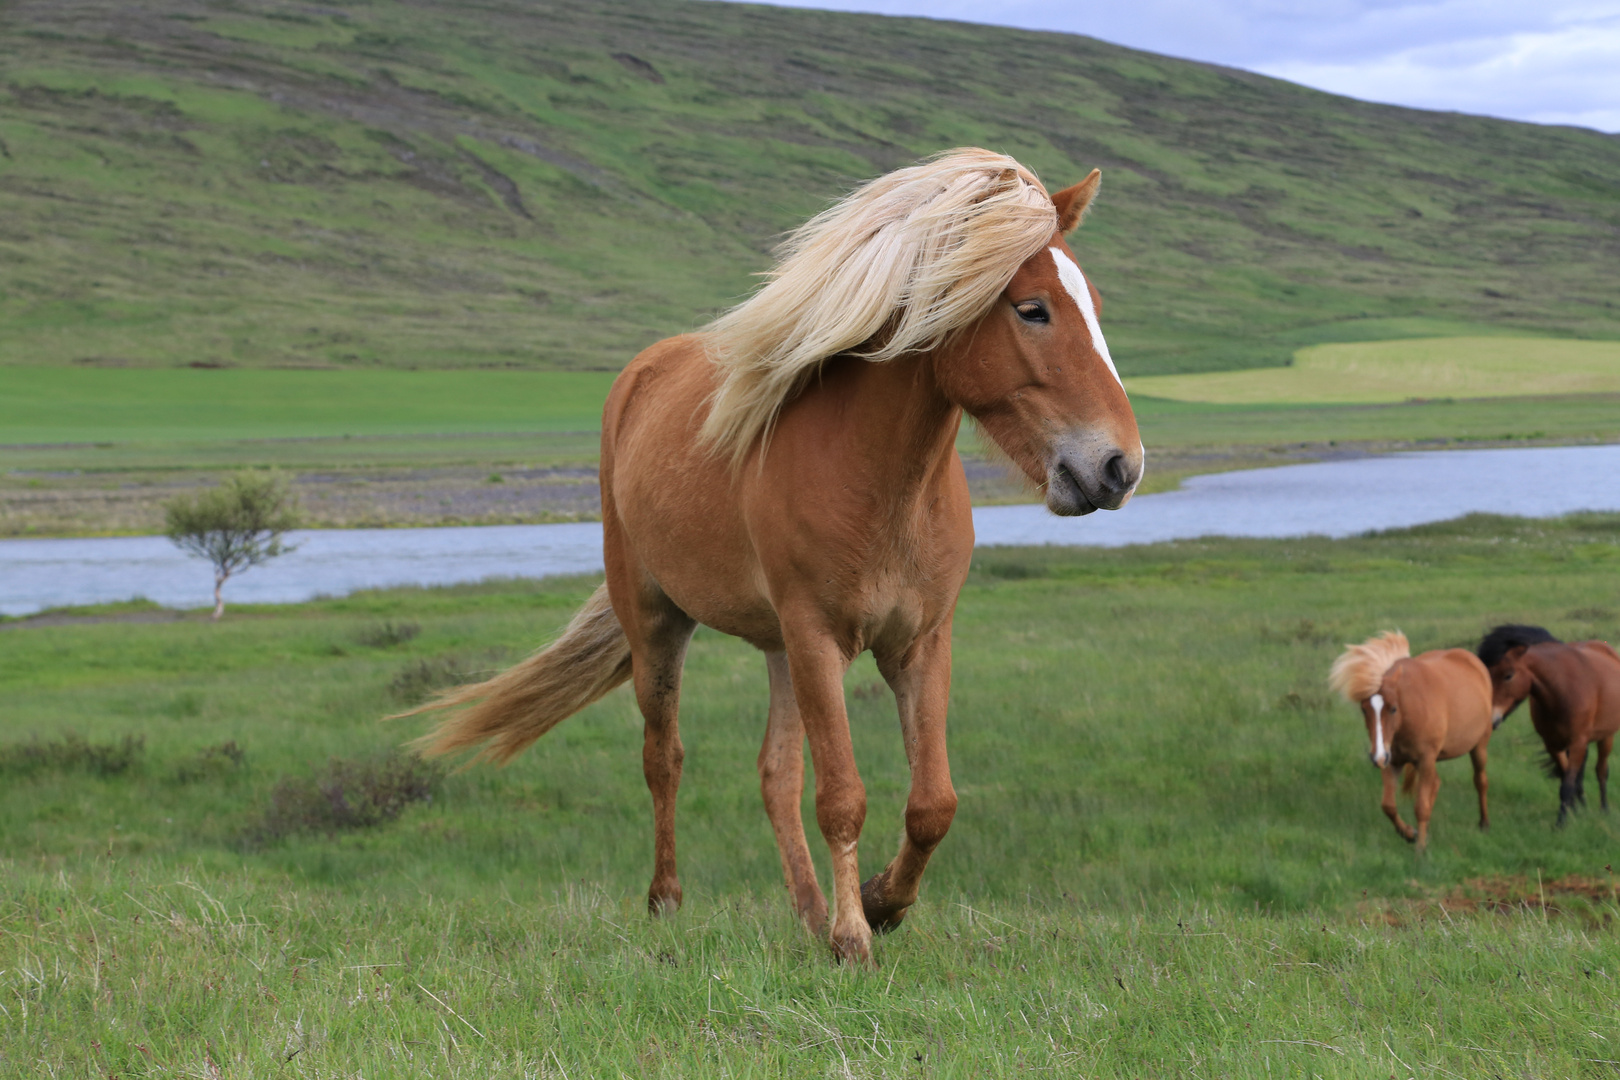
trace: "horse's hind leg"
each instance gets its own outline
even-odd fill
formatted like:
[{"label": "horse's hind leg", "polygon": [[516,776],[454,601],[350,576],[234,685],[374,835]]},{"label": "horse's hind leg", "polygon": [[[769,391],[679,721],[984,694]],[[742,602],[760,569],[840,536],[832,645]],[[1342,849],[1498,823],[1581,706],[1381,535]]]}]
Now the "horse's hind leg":
[{"label": "horse's hind leg", "polygon": [[763,799],[778,843],[785,879],[800,918],[814,934],[826,933],[829,908],[819,886],[809,852],[801,811],[804,770],[803,754],[804,732],[785,653],[766,653],[766,660],[770,681],[770,707],[766,735],[757,761]]},{"label": "horse's hind leg", "polygon": [[863,908],[873,929],[884,933],[898,926],[918,896],[921,878],[930,856],[949,830],[958,801],[951,780],[946,747],[946,717],[950,680],[950,629],[949,624],[919,642],[903,662],[880,662],[880,666],[895,695],[911,774],[911,785],[905,813],[905,831],[898,854],[885,869],[862,885]]},{"label": "horse's hind leg", "polygon": [[1598,755],[1595,770],[1595,775],[1599,787],[1601,808],[1606,812],[1609,808],[1607,796],[1607,781],[1609,773],[1609,757],[1613,747],[1615,736],[1611,734],[1598,742]]},{"label": "horse's hind leg", "polygon": [[1557,823],[1560,827],[1566,822],[1569,811],[1576,808],[1578,801],[1583,801],[1582,782],[1586,761],[1588,741],[1584,735],[1578,735],[1572,740],[1567,752],[1567,763],[1560,786],[1560,810]]},{"label": "horse's hind leg", "polygon": [[1479,828],[1483,830],[1489,830],[1489,820],[1487,804],[1487,793],[1489,784],[1486,771],[1487,757],[1487,747],[1483,742],[1470,752],[1474,773],[1474,783],[1478,796],[1480,817]]},{"label": "horse's hind leg", "polygon": [[648,909],[655,915],[675,912],[681,906],[682,892],[677,873],[675,841],[675,808],[685,755],[678,731],[678,706],[683,662],[696,623],[654,587],[637,598],[626,629],[631,645],[637,701],[644,720],[643,770],[652,798],[654,814],[654,872],[648,895]]},{"label": "horse's hind leg", "polygon": [[1381,770],[1383,784],[1381,806],[1400,836],[1408,842],[1413,842],[1416,838],[1416,833],[1400,819],[1397,802],[1396,771],[1392,766],[1386,765]]}]

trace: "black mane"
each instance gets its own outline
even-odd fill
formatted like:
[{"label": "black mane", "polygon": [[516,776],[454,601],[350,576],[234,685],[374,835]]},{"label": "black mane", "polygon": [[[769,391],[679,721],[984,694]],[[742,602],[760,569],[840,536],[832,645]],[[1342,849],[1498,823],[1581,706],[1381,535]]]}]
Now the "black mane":
[{"label": "black mane", "polygon": [[1519,645],[1527,646],[1542,643],[1559,643],[1559,639],[1555,638],[1544,628],[1526,625],[1504,624],[1493,628],[1482,640],[1476,651],[1479,658],[1489,668],[1499,662],[1508,650]]}]

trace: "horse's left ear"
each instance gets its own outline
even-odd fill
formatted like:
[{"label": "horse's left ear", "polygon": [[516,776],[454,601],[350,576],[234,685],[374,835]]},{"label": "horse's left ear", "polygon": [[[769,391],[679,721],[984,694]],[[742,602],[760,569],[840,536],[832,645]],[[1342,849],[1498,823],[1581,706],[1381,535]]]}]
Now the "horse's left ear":
[{"label": "horse's left ear", "polygon": [[1100,186],[1100,170],[1095,169],[1082,181],[1053,195],[1052,200],[1058,213],[1060,233],[1066,234],[1078,226],[1097,193]]}]

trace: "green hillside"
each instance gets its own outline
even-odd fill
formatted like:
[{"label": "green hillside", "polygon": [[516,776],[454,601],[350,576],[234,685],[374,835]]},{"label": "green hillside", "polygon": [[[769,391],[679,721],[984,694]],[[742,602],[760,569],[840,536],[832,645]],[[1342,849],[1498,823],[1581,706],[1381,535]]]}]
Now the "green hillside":
[{"label": "green hillside", "polygon": [[1563,336],[1620,337],[1611,273],[1620,254],[1620,139],[1591,132],[1363,104],[1250,74],[1128,50],[1085,38],[955,24],[701,2],[269,2],[14,0],[0,5],[0,364],[616,368],[648,341],[695,326],[746,291],[777,236],[854,182],[954,144],[980,144],[1014,153],[1057,186],[1101,166],[1105,195],[1080,239],[1082,258],[1107,299],[1106,324],[1122,367],[1133,375],[1280,364],[1301,344],[1506,330]]}]

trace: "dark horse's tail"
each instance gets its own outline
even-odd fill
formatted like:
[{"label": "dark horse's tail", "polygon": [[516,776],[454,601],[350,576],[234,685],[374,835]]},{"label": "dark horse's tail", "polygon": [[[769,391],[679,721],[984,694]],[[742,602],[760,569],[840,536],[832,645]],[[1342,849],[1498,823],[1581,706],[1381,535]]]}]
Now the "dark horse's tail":
[{"label": "dark horse's tail", "polygon": [[1543,643],[1560,643],[1558,639],[1543,628],[1529,625],[1503,624],[1491,629],[1481,641],[1475,653],[1488,669],[1499,662],[1508,650],[1521,645],[1526,646]]},{"label": "dark horse's tail", "polygon": [[486,681],[447,690],[425,704],[398,716],[456,710],[427,734],[413,741],[412,746],[430,757],[480,746],[484,747],[474,759],[504,764],[562,721],[632,677],[631,649],[603,586],[599,587],[556,641],[510,669]]}]

